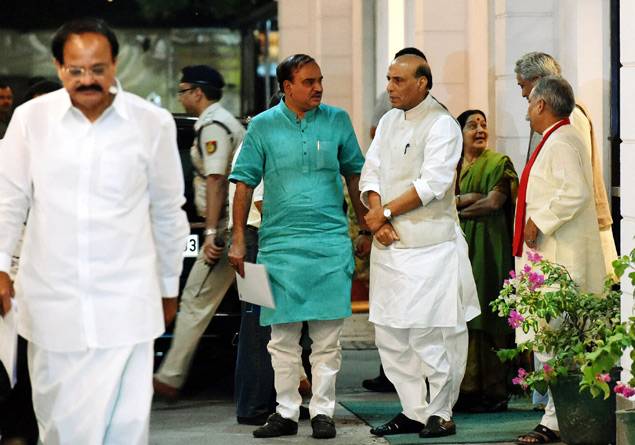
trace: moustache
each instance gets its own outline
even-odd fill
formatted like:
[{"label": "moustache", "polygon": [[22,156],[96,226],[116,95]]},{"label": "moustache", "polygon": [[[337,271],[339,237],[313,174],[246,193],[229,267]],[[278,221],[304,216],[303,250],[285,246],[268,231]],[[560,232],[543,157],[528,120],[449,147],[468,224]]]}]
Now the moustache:
[{"label": "moustache", "polygon": [[89,91],[103,92],[103,89],[100,85],[96,84],[92,84],[90,85],[82,85],[76,88],[77,93],[78,92]]}]

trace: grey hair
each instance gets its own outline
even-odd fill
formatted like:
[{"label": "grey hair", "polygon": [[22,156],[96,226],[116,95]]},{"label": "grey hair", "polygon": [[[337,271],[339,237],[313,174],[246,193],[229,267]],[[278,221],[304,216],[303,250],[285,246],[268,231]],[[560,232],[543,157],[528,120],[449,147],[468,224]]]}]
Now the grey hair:
[{"label": "grey hair", "polygon": [[559,64],[551,55],[540,52],[531,52],[522,56],[516,63],[514,71],[524,80],[531,80],[551,75],[561,75],[561,69]]},{"label": "grey hair", "polygon": [[568,81],[561,76],[557,75],[551,75],[540,78],[535,84],[529,96],[530,100],[540,99],[544,100],[546,104],[551,110],[556,117],[561,118],[569,117],[575,106],[575,97],[571,86]]}]

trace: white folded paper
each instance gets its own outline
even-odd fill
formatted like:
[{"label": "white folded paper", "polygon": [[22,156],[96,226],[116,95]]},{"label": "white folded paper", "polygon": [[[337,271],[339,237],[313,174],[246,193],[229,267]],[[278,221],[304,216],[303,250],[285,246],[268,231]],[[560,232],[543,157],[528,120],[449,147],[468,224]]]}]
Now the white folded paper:
[{"label": "white folded paper", "polygon": [[245,278],[240,277],[240,275],[236,274],[237,284],[240,300],[251,303],[256,305],[263,306],[275,309],[275,304],[267,272],[264,265],[245,262],[244,265]]},{"label": "white folded paper", "polygon": [[17,326],[17,307],[16,300],[12,298],[12,306],[10,311],[4,317],[0,316],[0,359],[10,379],[11,387],[15,386],[17,374],[17,345],[18,341]]}]

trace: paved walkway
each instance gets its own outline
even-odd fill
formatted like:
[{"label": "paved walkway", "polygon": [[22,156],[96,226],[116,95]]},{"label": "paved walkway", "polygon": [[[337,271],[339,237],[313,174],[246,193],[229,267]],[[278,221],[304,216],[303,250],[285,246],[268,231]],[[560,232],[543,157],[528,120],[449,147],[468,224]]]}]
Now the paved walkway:
[{"label": "paved walkway", "polygon": [[[320,443],[326,445],[364,445],[389,444],[386,440],[370,435],[369,431],[370,427],[350,412],[338,404],[336,408],[335,418],[337,430],[337,438],[330,440],[316,440],[311,437],[310,421],[300,421],[298,435],[272,439],[254,439],[251,432],[257,427],[237,424],[231,390],[231,377],[227,381],[219,382],[215,388],[208,388],[174,403],[156,401],[153,405],[150,430],[150,445],[228,445],[305,444]],[[374,345],[374,332],[367,320],[367,314],[356,314],[346,320],[342,337],[343,355],[342,366],[337,383],[337,395],[339,400],[397,400],[396,393],[382,394],[366,391],[361,386],[361,380],[377,376],[379,367],[379,357]],[[223,391],[217,387],[225,387]]]},{"label": "paved walkway", "polygon": [[[309,421],[301,421],[298,435],[272,439],[254,439],[251,432],[257,427],[237,424],[235,416],[235,407],[230,394],[216,391],[209,391],[172,403],[157,401],[153,404],[151,423],[151,445],[169,445],[178,444],[187,445],[220,444],[224,445],[284,443],[289,444],[322,443],[326,442],[311,438],[311,427]],[[348,399],[359,397],[362,393],[371,397],[384,396],[368,393],[359,386],[362,379],[375,375],[378,369],[378,358],[376,350],[367,349],[363,350],[344,350],[343,367],[338,380],[338,397]],[[337,405],[335,417],[337,424],[337,435],[335,439],[326,441],[329,445],[345,445],[388,444],[385,440],[371,436],[367,425],[341,406]]]},{"label": "paved walkway", "polygon": [[[335,417],[337,429],[337,438],[326,441],[311,438],[310,421],[301,421],[298,435],[272,439],[254,439],[251,433],[256,427],[236,424],[235,409],[231,393],[209,390],[174,403],[157,401],[153,404],[150,445],[223,445],[308,444],[317,443],[332,445],[365,445],[388,444],[386,440],[370,435],[368,426],[354,415],[341,406],[337,405]],[[342,400],[368,399],[383,400],[396,400],[396,394],[379,394],[366,391],[360,386],[361,380],[377,374],[379,363],[377,351],[372,349],[345,349],[343,353],[342,369],[338,379],[338,398]]]}]

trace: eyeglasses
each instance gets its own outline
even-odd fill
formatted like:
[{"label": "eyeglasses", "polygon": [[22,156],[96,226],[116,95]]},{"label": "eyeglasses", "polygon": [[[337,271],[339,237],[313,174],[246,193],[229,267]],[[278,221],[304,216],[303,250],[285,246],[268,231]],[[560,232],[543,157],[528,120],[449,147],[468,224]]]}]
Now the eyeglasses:
[{"label": "eyeglasses", "polygon": [[183,89],[177,91],[177,95],[182,95],[189,91],[194,90],[198,87],[192,87]]},{"label": "eyeglasses", "polygon": [[91,67],[64,66],[63,68],[71,77],[75,78],[79,78],[83,77],[87,73],[94,77],[103,77],[106,73],[108,69],[108,65],[96,65]]}]

